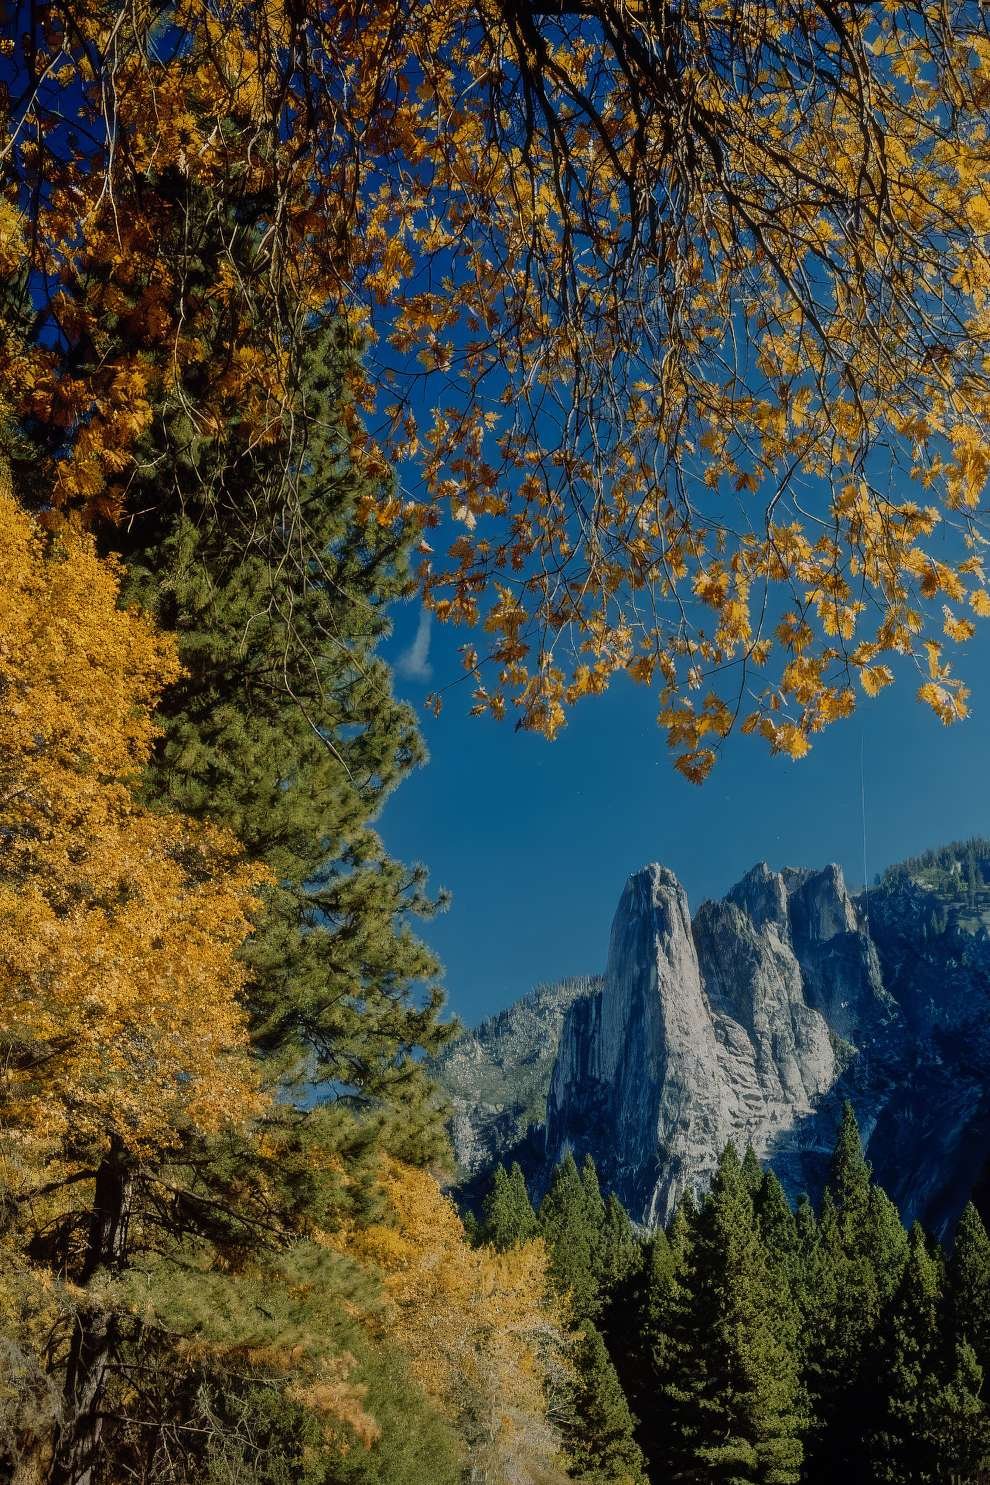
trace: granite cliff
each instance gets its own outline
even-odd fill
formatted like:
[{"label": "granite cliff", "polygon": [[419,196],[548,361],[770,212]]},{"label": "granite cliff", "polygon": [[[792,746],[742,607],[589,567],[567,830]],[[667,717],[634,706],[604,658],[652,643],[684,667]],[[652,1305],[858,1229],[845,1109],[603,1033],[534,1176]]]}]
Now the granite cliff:
[{"label": "granite cliff", "polygon": [[967,885],[950,847],[946,864],[894,870],[868,898],[852,898],[837,866],[809,872],[755,866],[722,901],[703,903],[692,920],[685,892],[670,870],[654,863],[629,878],[616,909],[604,978],[542,989],[453,1046],[437,1072],[454,1104],[453,1139],[462,1174],[474,1185],[498,1158],[521,1158],[538,1190],[565,1150],[593,1154],[604,1182],[647,1226],[666,1219],[684,1188],[703,1189],[725,1142],[750,1143],[793,1193],[820,1188],[843,1098],[853,1100],[878,1178],[899,1202],[906,1221],[919,1216],[938,1231],[949,1225],[980,1175],[990,1147],[990,896],[980,872]]}]

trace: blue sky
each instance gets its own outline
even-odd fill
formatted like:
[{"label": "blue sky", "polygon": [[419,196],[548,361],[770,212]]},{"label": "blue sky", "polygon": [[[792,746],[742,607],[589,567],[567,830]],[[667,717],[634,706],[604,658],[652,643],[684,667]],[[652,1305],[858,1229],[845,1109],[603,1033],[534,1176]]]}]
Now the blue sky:
[{"label": "blue sky", "polygon": [[612,913],[627,875],[648,861],[661,860],[680,876],[694,908],[706,897],[722,895],[754,862],[815,866],[838,860],[852,885],[864,880],[860,766],[861,749],[866,793],[867,865],[870,878],[890,863],[943,841],[990,830],[990,636],[985,625],[955,666],[972,688],[971,719],[946,730],[913,696],[918,680],[904,670],[900,682],[821,735],[808,757],[797,763],[769,756],[759,741],[736,736],[704,786],[692,786],[675,774],[655,718],[656,702],[649,690],[622,679],[605,697],[584,700],[554,744],[486,718],[470,718],[468,686],[450,691],[440,719],[422,714],[425,694],[460,673],[456,647],[465,634],[423,624],[415,605],[399,610],[389,657],[399,661],[398,691],[420,708],[431,762],[403,784],[386,808],[381,827],[389,850],[404,860],[421,860],[454,897],[450,911],[427,926],[425,935],[445,963],[449,1006],[469,1024],[509,1003],[539,981],[603,968]]}]

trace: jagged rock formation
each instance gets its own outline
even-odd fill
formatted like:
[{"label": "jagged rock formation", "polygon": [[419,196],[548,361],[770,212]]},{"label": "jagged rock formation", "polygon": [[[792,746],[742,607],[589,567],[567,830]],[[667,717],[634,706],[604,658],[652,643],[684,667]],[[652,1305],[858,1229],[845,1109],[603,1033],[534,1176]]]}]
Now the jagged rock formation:
[{"label": "jagged rock formation", "polygon": [[685,892],[669,870],[653,864],[629,878],[615,916],[602,996],[566,1018],[547,1107],[546,1154],[553,1165],[568,1148],[592,1150],[604,1178],[642,1222],[666,1221],[684,1187],[704,1187],[726,1142],[751,1143],[759,1156],[783,1167],[791,1185],[814,1175],[803,1156],[819,1152],[809,1120],[840,1081],[851,1059],[873,1055],[896,1014],[883,987],[879,963],[837,867],[818,873],[775,873],[761,862],[720,902],[704,903],[692,924]]},{"label": "jagged rock formation", "polygon": [[[894,873],[867,901],[851,898],[839,869],[775,872],[761,862],[720,902],[703,903],[692,923],[685,891],[667,868],[651,864],[628,879],[614,919],[606,973],[599,989],[587,981],[565,1006],[559,994],[531,1028],[536,1001],[523,1002],[484,1027],[482,1043],[457,1043],[446,1058],[459,1068],[453,1141],[463,1170],[474,1178],[501,1156],[521,1155],[538,1190],[565,1150],[593,1154],[604,1182],[642,1223],[665,1221],[682,1190],[706,1186],[721,1147],[730,1139],[772,1164],[792,1194],[821,1186],[843,1097],[852,1098],[879,1178],[899,1203],[906,1220],[919,1216],[939,1231],[951,1221],[972,1189],[990,1146],[990,914],[934,888],[924,874]],[[498,1055],[497,1099],[478,1100],[471,1068],[490,1058],[491,1030],[507,1017]]]}]

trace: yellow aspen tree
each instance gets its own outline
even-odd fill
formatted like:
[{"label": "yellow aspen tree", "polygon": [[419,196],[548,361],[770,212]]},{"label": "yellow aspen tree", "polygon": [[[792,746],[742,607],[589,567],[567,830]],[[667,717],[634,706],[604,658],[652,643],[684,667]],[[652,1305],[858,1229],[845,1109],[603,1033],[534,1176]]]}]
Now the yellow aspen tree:
[{"label": "yellow aspen tree", "polygon": [[28,1245],[49,1255],[49,1271],[74,1294],[69,1334],[57,1330],[52,1343],[65,1378],[51,1479],[86,1482],[99,1449],[102,1392],[113,1349],[115,1316],[100,1287],[125,1268],[142,1224],[141,1201],[164,1161],[186,1141],[247,1123],[264,1104],[247,1043],[237,950],[250,928],[259,874],[242,866],[234,839],[138,805],[133,789],[154,737],[153,705],[161,689],[177,673],[174,653],[138,615],[118,608],[116,571],[97,557],[91,538],[66,531],[52,543],[19,507],[8,487],[0,491],[0,1117],[0,1185],[30,1233]]},{"label": "yellow aspen tree", "polygon": [[11,1148],[93,1164],[113,1145],[137,1159],[180,1140],[184,1125],[203,1132],[244,1120],[260,1107],[239,1001],[243,974],[234,953],[249,930],[258,875],[241,867],[232,837],[139,806],[132,791],[155,734],[152,709],[156,696],[177,671],[173,651],[141,617],[118,609],[114,567],[97,558],[91,539],[66,534],[50,546],[8,493],[0,497],[0,816],[4,847],[0,864],[0,1032],[5,1050],[0,1097]]},{"label": "yellow aspen tree", "polygon": [[382,1175],[388,1209],[386,1220],[365,1229],[355,1229],[337,1239],[348,1253],[379,1270],[390,1305],[379,1321],[408,1353],[414,1375],[455,1421],[465,1439],[474,1477],[495,1485],[548,1485],[567,1478],[561,1440],[550,1418],[551,1402],[570,1374],[564,1320],[550,1294],[543,1241],[535,1238],[504,1253],[469,1246],[457,1211],[429,1173],[389,1161]]}]

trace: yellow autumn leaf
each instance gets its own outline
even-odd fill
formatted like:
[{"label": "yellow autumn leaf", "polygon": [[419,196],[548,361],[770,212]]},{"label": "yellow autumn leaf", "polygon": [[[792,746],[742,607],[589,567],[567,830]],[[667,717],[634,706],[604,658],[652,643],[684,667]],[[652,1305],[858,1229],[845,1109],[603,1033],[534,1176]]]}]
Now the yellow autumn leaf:
[{"label": "yellow autumn leaf", "polygon": [[860,683],[866,695],[871,697],[875,696],[885,687],[893,682],[894,678],[893,673],[889,667],[884,665],[864,666],[859,670],[859,677]]}]

